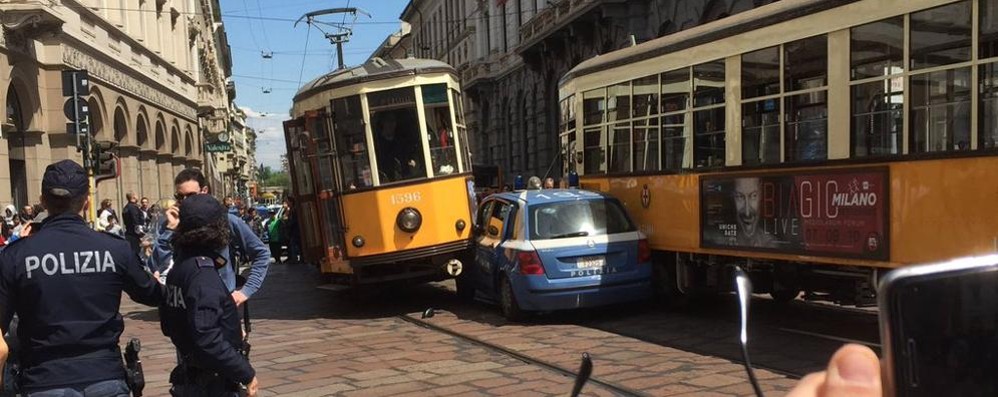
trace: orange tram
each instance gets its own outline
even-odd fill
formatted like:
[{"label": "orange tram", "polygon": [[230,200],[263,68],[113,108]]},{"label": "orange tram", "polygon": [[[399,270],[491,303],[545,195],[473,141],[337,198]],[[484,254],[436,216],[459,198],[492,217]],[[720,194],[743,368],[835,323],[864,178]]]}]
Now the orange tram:
[{"label": "orange tram", "polygon": [[375,57],[361,66],[333,71],[306,84],[295,95],[291,119],[284,124],[295,205],[300,225],[302,250],[307,262],[316,264],[333,285],[350,286],[391,282],[439,280],[460,275],[470,241],[472,214],[476,206],[460,87],[455,69],[435,60],[413,59],[383,60]]},{"label": "orange tram", "polygon": [[[583,188],[609,192],[624,202],[654,249],[660,285],[673,294],[730,290],[730,264],[749,270],[759,289],[779,300],[791,300],[805,290],[808,297],[858,305],[874,304],[877,281],[890,270],[909,265],[998,252],[998,52],[998,35],[981,30],[992,25],[996,0],[919,0],[915,1],[859,0],[801,16],[786,12],[782,3],[749,11],[751,18],[733,17],[590,59],[570,71],[560,82],[560,129],[565,173],[578,172]],[[747,26],[749,20],[766,20],[766,25]],[[952,26],[966,26],[955,35]]]}]

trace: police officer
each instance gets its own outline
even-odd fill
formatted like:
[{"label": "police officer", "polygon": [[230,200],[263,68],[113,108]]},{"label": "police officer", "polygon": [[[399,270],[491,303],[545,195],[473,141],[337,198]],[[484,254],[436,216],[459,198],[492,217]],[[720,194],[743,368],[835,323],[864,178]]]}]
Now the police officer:
[{"label": "police officer", "polygon": [[171,394],[175,396],[234,396],[244,387],[249,396],[254,396],[259,388],[255,373],[248,360],[240,351],[242,343],[240,322],[236,304],[216,269],[226,266],[226,260],[217,252],[228,245],[231,233],[226,208],[210,195],[194,195],[182,201],[179,210],[179,223],[172,238],[172,246],[176,255],[174,265],[166,279],[165,298],[160,310],[161,327],[165,335],[169,336],[178,351],[179,361],[170,378],[172,385]]},{"label": "police officer", "polygon": [[19,240],[0,253],[0,328],[8,330],[13,314],[18,316],[17,336],[20,343],[21,391],[28,396],[128,396],[129,389],[119,347],[119,339],[124,325],[119,310],[122,290],[139,303],[154,306],[161,302],[162,288],[143,267],[124,239],[90,229],[79,214],[88,205],[89,189],[88,178],[82,167],[73,161],[65,160],[47,166],[43,177],[41,201],[49,216],[30,237]]}]

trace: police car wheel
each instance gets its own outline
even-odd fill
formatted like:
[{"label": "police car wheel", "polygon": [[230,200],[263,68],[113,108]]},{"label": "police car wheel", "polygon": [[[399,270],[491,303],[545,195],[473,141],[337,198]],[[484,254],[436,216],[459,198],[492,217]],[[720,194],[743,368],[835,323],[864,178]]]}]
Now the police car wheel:
[{"label": "police car wheel", "polygon": [[521,321],[524,317],[524,313],[520,308],[517,302],[509,280],[507,277],[502,277],[500,283],[500,306],[503,316],[510,321]]}]

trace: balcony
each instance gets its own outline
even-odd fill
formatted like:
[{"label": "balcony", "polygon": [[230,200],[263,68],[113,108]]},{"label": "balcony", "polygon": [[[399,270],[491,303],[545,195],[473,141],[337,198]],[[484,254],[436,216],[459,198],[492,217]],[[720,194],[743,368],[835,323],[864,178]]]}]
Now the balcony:
[{"label": "balcony", "polygon": [[197,96],[198,114],[204,117],[211,117],[217,115],[225,116],[227,110],[225,98],[223,97],[224,93],[220,92],[213,85],[206,83],[197,83]]},{"label": "balcony", "polygon": [[487,58],[474,61],[468,63],[466,68],[461,73],[462,83],[466,88],[477,84],[490,82],[494,78],[500,76],[522,64],[522,61],[518,55],[514,53],[500,53],[495,51]]},{"label": "balcony", "polygon": [[[548,3],[553,3],[551,7],[544,9],[520,27],[520,44],[517,51],[522,53],[527,51],[556,32],[574,22],[581,20],[585,14],[602,5],[614,4],[626,6],[627,0],[560,0]],[[610,12],[620,12],[625,9],[619,9],[612,11],[604,8],[603,13]]]},{"label": "balcony", "polygon": [[65,20],[56,8],[60,6],[59,2],[44,0],[9,0],[1,2],[3,11],[0,15],[0,23],[6,31],[20,34],[26,38],[34,37],[42,33],[53,33],[61,31]]}]

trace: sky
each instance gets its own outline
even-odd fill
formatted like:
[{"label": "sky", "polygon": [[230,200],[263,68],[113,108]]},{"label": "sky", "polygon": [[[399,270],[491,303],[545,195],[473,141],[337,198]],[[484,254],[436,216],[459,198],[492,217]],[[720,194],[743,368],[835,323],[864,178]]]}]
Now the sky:
[{"label": "sky", "polygon": [[[233,79],[236,85],[236,104],[247,113],[247,124],[258,132],[256,158],[258,162],[279,170],[281,155],[286,153],[283,134],[282,122],[287,119],[293,95],[301,85],[336,68],[336,56],[335,49],[318,29],[334,34],[335,29],[324,24],[311,28],[303,22],[295,26],[295,21],[307,12],[338,7],[357,7],[372,16],[327,15],[317,18],[324,22],[353,24],[353,35],[350,42],[344,44],[344,56],[347,67],[362,64],[386,37],[400,29],[399,16],[409,0],[221,0],[221,11],[232,54],[233,68]],[[263,52],[274,54],[270,59],[263,58]],[[263,93],[266,87],[270,93]]]}]

